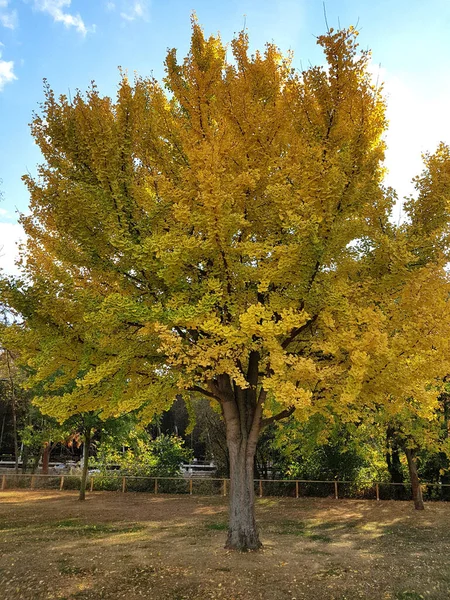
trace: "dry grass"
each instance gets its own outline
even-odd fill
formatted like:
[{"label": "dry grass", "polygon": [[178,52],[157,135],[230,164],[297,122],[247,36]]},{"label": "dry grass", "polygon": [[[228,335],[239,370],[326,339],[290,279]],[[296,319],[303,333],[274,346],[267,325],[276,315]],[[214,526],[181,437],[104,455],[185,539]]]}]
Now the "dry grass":
[{"label": "dry grass", "polygon": [[243,555],[223,550],[228,509],[223,498],[160,496],[99,492],[91,494],[85,503],[78,503],[75,492],[0,492],[0,599],[5,600],[143,599],[170,600],[242,599],[293,600],[367,599],[417,600],[421,598],[439,600],[450,599],[450,504],[428,504],[426,512],[416,513],[410,503],[320,499],[262,499],[257,502],[257,511],[265,550]]}]

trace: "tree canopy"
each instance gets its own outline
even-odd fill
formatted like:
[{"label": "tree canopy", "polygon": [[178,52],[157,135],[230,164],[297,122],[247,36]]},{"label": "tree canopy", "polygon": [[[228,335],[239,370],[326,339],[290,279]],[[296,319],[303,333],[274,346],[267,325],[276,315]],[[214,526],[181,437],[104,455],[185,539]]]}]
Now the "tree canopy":
[{"label": "tree canopy", "polygon": [[28,237],[23,255],[23,281],[5,285],[7,299],[23,316],[25,325],[16,328],[24,359],[35,370],[34,381],[43,386],[40,408],[62,419],[79,412],[102,411],[106,417],[141,408],[143,420],[170,406],[177,394],[199,393],[219,403],[226,424],[232,479],[229,546],[245,549],[259,547],[253,516],[253,456],[261,427],[293,413],[304,421],[313,414],[335,414],[344,421],[358,420],[362,407],[402,412],[406,403],[425,418],[435,410],[439,389],[436,379],[448,370],[448,278],[444,268],[447,250],[442,221],[448,213],[441,187],[449,184],[440,174],[429,183],[449,152],[444,146],[427,164],[418,199],[408,204],[409,223],[395,227],[390,219],[396,193],[383,187],[385,111],[382,89],[373,83],[369,69],[370,53],[358,50],[355,29],[332,31],[319,38],[328,67],[311,67],[299,73],[273,43],[250,55],[248,37],[243,31],[232,40],[229,52],[218,36],[207,38],[194,18],[189,55],[180,63],[174,50],[168,51],[164,86],[151,78],[122,76],[116,100],[101,96],[94,83],[88,93],[57,97],[47,84],[41,112],[33,118],[32,133],[44,156],[38,177],[24,176],[31,196],[30,215],[21,218]]}]

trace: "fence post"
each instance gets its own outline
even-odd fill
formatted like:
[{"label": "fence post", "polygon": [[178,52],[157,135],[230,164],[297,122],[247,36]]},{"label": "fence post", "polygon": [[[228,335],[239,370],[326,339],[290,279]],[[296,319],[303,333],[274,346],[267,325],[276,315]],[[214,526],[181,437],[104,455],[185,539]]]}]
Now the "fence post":
[{"label": "fence post", "polygon": [[6,476],[7,475],[3,474],[2,479],[1,489],[2,491],[6,489]]},{"label": "fence post", "polygon": [[192,495],[193,491],[193,485],[192,478],[190,478],[189,481],[189,494]]},{"label": "fence post", "polygon": [[261,498],[263,495],[262,480],[259,480],[259,497]]},{"label": "fence post", "polygon": [[223,496],[226,497],[227,493],[227,481],[225,478],[223,481]]},{"label": "fence post", "polygon": [[299,498],[299,482],[297,481],[295,482],[296,494],[296,498]]},{"label": "fence post", "polygon": [[376,500],[378,501],[380,500],[379,491],[379,484],[377,481],[376,486]]},{"label": "fence post", "polygon": [[64,486],[64,475],[62,475],[61,478],[60,483],[59,490],[62,491]]},{"label": "fence post", "polygon": [[157,478],[155,478],[154,491],[155,494],[159,493],[158,492],[158,482]]},{"label": "fence post", "polygon": [[339,498],[338,493],[338,481],[336,481],[338,480],[334,481],[335,494],[335,499],[338,499]]},{"label": "fence post", "polygon": [[124,476],[122,479],[122,493],[125,493],[126,489],[126,479]]},{"label": "fence post", "polygon": [[91,477],[90,482],[90,492],[94,491],[93,490],[94,484],[94,477]]},{"label": "fence post", "polygon": [[32,490],[34,489],[34,485],[35,477],[36,476],[32,475],[30,485],[30,489]]}]

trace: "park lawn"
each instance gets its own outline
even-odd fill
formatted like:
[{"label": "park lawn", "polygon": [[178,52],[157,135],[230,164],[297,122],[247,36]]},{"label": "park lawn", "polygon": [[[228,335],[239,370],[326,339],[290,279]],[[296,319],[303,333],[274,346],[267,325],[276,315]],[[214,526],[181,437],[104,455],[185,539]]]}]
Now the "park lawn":
[{"label": "park lawn", "polygon": [[412,503],[300,498],[296,499],[264,498],[257,501],[257,514],[265,549],[257,553],[240,554],[224,550],[227,514],[226,499],[220,497],[154,496],[148,494],[101,492],[91,493],[85,503],[77,502],[76,492],[24,491],[0,491],[0,599],[5,600],[121,599],[192,600],[222,599],[319,600],[390,599],[395,600],[450,599],[450,503],[429,503],[424,512],[414,512]]}]

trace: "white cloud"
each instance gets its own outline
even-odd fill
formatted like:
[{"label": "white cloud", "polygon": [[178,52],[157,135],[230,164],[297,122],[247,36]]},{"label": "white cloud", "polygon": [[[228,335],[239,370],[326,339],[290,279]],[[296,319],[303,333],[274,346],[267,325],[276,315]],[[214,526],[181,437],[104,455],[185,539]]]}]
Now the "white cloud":
[{"label": "white cloud", "polygon": [[1,217],[9,219],[14,218],[9,211],[3,208],[0,208],[0,217]]},{"label": "white cloud", "polygon": [[18,23],[17,10],[8,10],[9,0],[0,0],[0,23],[3,27],[11,29],[15,29]]},{"label": "white cloud", "polygon": [[412,189],[411,178],[420,173],[423,167],[421,155],[425,152],[434,152],[440,141],[450,142],[450,124],[447,118],[450,93],[450,88],[437,90],[435,94],[425,94],[422,87],[412,88],[397,77],[389,77],[386,84],[386,93],[388,106],[387,115],[390,122],[387,137],[388,150],[387,155],[387,160],[389,164],[390,176],[393,180],[402,180],[401,185],[408,189],[408,193]]},{"label": "white cloud", "polygon": [[12,275],[19,273],[15,263],[18,257],[18,244],[24,240],[25,236],[22,225],[15,223],[0,222],[0,268],[5,274]]},{"label": "white cloud", "polygon": [[388,171],[384,182],[397,191],[399,199],[395,217],[396,221],[401,217],[401,207],[404,197],[414,193],[413,177],[419,175],[423,168],[422,154],[426,152],[434,153],[440,141],[450,143],[450,122],[446,117],[450,100],[450,83],[442,79],[431,89],[418,80],[409,80],[404,76],[394,74],[379,67],[371,66],[374,80],[382,83],[387,104],[387,118],[389,123],[385,138],[387,147],[385,163]]},{"label": "white cloud", "polygon": [[125,20],[128,21],[133,21],[139,19],[148,20],[149,16],[148,14],[149,10],[149,0],[134,0],[130,1],[128,0],[122,3],[123,8],[119,15]]},{"label": "white cloud", "polygon": [[[68,28],[73,27],[84,36],[87,34],[88,30],[84,22],[79,14],[72,14],[63,10],[70,7],[71,3],[71,0],[34,0],[34,5],[35,9],[48,14],[53,18],[55,22],[59,22]],[[94,31],[94,27],[89,30]]]},{"label": "white cloud", "polygon": [[2,90],[5,84],[13,81],[17,79],[16,75],[15,75],[13,70],[14,66],[14,61],[7,61],[1,60],[2,55],[0,51],[0,92]]}]

